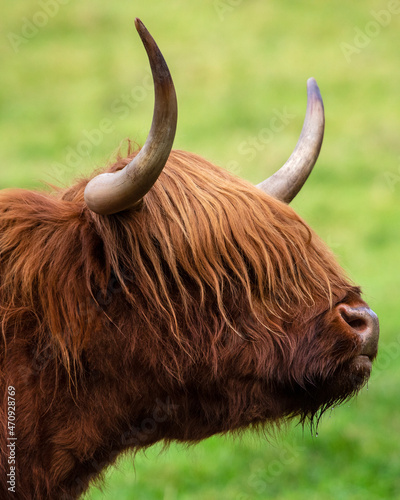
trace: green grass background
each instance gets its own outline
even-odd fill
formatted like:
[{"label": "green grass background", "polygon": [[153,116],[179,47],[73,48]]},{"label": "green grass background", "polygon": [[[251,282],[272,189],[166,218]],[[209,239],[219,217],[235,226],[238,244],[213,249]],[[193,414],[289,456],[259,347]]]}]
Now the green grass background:
[{"label": "green grass background", "polygon": [[[400,315],[399,310],[400,212],[400,14],[388,10],[400,11],[399,1],[367,0],[363,2],[333,1],[197,0],[99,1],[57,0],[9,2],[2,9],[0,55],[0,187],[40,187],[42,181],[68,184],[75,177],[107,163],[126,136],[143,144],[152,118],[153,94],[147,87],[149,64],[133,25],[134,17],[140,16],[161,46],[173,74],[179,99],[179,122],[175,147],[194,151],[256,183],[284,163],[298,139],[306,105],[305,82],[312,75],[320,85],[326,108],[326,134],[318,165],[293,206],[334,250],[342,264],[356,282],[362,284],[366,298],[381,318],[380,354],[368,387],[358,397],[323,418],[316,438],[292,424],[284,434],[269,442],[248,432],[241,440],[218,436],[188,449],[177,445],[164,452],[157,446],[138,456],[133,467],[131,457],[125,457],[107,475],[103,490],[92,487],[86,499],[191,500],[244,500],[274,498],[287,500],[334,499],[400,499]],[[285,110],[293,116],[286,126],[250,160],[238,149],[241,143],[257,136],[277,112]],[[105,118],[114,126],[72,162],[67,154],[82,146],[86,131],[93,134]],[[131,95],[129,113],[115,112],[115,105]],[[346,58],[342,45],[354,46],[354,52]],[[53,4],[53,14],[44,16],[45,5]],[[381,25],[376,23],[373,12],[380,13]]]}]

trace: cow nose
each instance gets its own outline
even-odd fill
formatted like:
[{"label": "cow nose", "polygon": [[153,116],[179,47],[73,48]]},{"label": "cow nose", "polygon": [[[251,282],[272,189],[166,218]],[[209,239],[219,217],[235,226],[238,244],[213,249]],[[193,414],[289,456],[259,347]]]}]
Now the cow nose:
[{"label": "cow nose", "polygon": [[342,318],[361,339],[362,341],[360,354],[365,355],[371,358],[375,357],[377,353],[379,336],[379,322],[377,314],[366,306],[350,306],[346,304],[340,304],[338,307],[338,312]]}]

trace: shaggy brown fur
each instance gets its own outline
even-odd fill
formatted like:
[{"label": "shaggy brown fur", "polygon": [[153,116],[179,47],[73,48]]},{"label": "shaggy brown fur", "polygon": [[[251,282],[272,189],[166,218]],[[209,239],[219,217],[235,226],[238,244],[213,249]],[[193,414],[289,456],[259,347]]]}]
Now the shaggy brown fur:
[{"label": "shaggy brown fur", "polygon": [[[359,289],[350,284],[326,247],[291,208],[193,154],[174,150],[161,176],[137,210],[102,217],[89,211],[82,198],[87,179],[66,190],[49,194],[22,190],[0,191],[0,302],[3,343],[1,350],[1,472],[0,497],[30,500],[77,498],[94,478],[122,451],[129,448],[135,451],[161,440],[195,442],[213,434],[279,422],[288,417],[312,418],[317,411],[345,399],[359,389],[367,375],[353,363],[361,341],[336,321],[332,307],[340,302],[361,304]],[[6,399],[8,386],[15,386],[17,450],[16,494],[7,492]],[[133,155],[112,165],[111,171],[122,168]]]}]

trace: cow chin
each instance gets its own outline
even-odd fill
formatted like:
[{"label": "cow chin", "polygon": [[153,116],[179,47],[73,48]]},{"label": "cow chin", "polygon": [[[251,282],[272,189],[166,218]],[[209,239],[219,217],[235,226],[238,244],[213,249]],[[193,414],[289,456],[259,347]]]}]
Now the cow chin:
[{"label": "cow chin", "polygon": [[372,359],[365,355],[359,355],[351,362],[350,369],[350,379],[354,386],[355,390],[360,390],[365,384],[368,380],[370,376],[372,368]]},{"label": "cow chin", "polygon": [[363,355],[358,355],[352,364],[354,365],[354,370],[358,372],[359,371],[365,374],[364,379],[365,377],[369,378],[372,368],[372,360],[369,356]]},{"label": "cow chin", "polygon": [[367,356],[359,355],[356,358],[349,362],[348,366],[339,373],[337,379],[332,382],[337,386],[338,396],[341,400],[346,399],[351,396],[360,391],[363,386],[365,385],[369,378],[371,373],[372,363],[370,359]]},{"label": "cow chin", "polygon": [[[277,398],[283,400],[283,418],[299,417],[302,423],[318,420],[326,410],[339,405],[356,395],[366,384],[371,374],[372,364],[377,352],[371,355],[361,354],[361,347],[356,341],[340,332],[336,343],[329,345],[330,354],[322,355],[323,349],[321,338],[318,339],[322,351],[310,355],[308,359],[304,358],[304,363],[297,363],[298,373],[293,372],[294,378],[286,381],[282,385],[278,385]],[[303,353],[305,349],[303,345],[301,349]]]},{"label": "cow chin", "polygon": [[328,379],[315,382],[310,386],[306,388],[303,401],[303,407],[300,413],[302,422],[310,421],[314,422],[315,418],[319,419],[326,410],[337,406],[348,400],[357,394],[366,384],[371,374],[372,362],[368,356],[359,355],[343,365],[330,375]]},{"label": "cow chin", "polygon": [[375,356],[370,356],[357,354],[342,364],[327,378],[325,382],[321,382],[321,388],[319,392],[323,406],[330,406],[338,404],[348,399],[358,393],[366,384],[371,374],[372,366],[372,362]]}]

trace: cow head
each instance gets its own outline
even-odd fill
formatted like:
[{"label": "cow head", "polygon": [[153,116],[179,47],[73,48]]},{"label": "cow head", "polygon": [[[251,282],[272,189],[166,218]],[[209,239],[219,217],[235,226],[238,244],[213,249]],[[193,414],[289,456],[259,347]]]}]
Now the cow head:
[{"label": "cow head", "polygon": [[[137,20],[136,26],[147,50],[154,77],[156,102],[152,127],[145,145],[139,153],[116,164],[110,172],[95,177],[85,187],[85,199],[90,210],[102,215],[129,210],[121,219],[136,226],[127,230],[139,240],[145,239],[150,261],[154,258],[152,273],[156,276],[159,298],[157,330],[161,324],[176,341],[180,354],[174,353],[166,363],[174,360],[178,368],[190,367],[193,400],[188,402],[190,412],[197,413],[202,405],[205,415],[210,401],[217,399],[221,405],[219,431],[292,415],[310,416],[353,395],[368,378],[377,349],[379,329],[377,316],[361,298],[359,289],[348,280],[328,249],[288,205],[301,188],[315,164],[323,140],[324,116],[322,100],[315,79],[309,79],[306,117],[298,144],[287,162],[279,171],[256,187],[236,178],[194,155],[171,150],[176,126],[177,110],[175,91],[167,66],[157,46],[141,22]],[[180,360],[184,352],[192,360],[193,364]],[[144,266],[143,271],[136,281],[146,283]],[[148,305],[154,298],[153,291],[148,291]],[[237,398],[235,409],[231,397]]]}]

